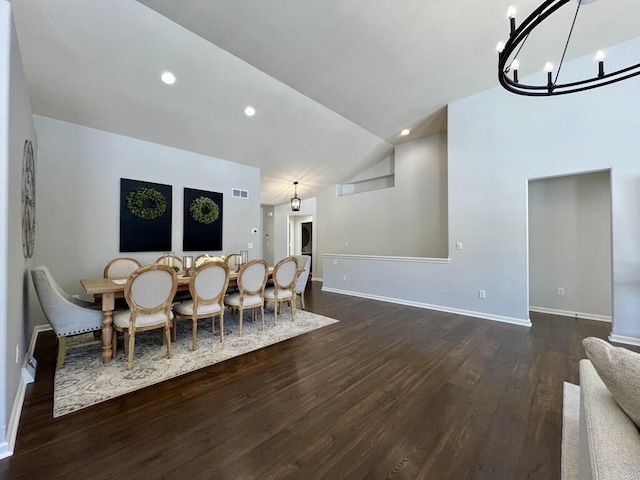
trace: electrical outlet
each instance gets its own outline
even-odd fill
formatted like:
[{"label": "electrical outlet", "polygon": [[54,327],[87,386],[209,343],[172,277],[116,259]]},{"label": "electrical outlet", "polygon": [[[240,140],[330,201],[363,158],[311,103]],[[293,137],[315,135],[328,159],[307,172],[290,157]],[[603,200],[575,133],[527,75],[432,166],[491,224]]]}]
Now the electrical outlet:
[{"label": "electrical outlet", "polygon": [[332,262],[333,265],[337,265],[338,264],[338,260],[337,259],[333,259]]},{"label": "electrical outlet", "polygon": [[485,299],[486,297],[486,291],[484,290],[479,290],[478,295],[480,299]]},{"label": "electrical outlet", "polygon": [[343,281],[346,281],[347,280],[347,276],[345,275],[343,275]]},{"label": "electrical outlet", "polygon": [[463,243],[461,241],[457,241],[456,244],[456,249],[461,250],[463,249]]},{"label": "electrical outlet", "polygon": [[248,243],[248,248],[251,249],[253,248],[253,243],[249,242],[251,243]]},{"label": "electrical outlet", "polygon": [[344,244],[347,249],[349,247],[349,243],[347,242],[344,243]]},{"label": "electrical outlet", "polygon": [[557,295],[560,296],[565,296],[565,292],[564,288],[558,288],[557,291]]}]

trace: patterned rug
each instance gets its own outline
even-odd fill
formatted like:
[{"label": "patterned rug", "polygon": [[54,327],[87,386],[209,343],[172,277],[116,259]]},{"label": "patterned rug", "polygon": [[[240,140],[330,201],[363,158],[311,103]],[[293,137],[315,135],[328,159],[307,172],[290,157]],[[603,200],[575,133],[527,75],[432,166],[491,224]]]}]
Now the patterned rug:
[{"label": "patterned rug", "polygon": [[296,310],[295,322],[291,321],[289,308],[278,314],[278,324],[273,326],[273,311],[265,311],[266,329],[262,331],[260,318],[254,323],[246,320],[250,315],[245,314],[243,324],[243,336],[238,336],[238,315],[225,314],[225,331],[224,346],[220,342],[217,319],[216,330],[212,335],[210,318],[199,321],[197,335],[198,349],[191,352],[192,322],[185,319],[178,321],[177,341],[172,344],[172,359],[166,359],[166,348],[163,343],[161,329],[138,333],[136,337],[134,363],[132,371],[127,370],[127,358],[123,350],[120,338],[117,357],[107,365],[103,365],[101,359],[101,345],[95,345],[69,350],[63,367],[55,376],[53,417],[58,417],[98,403],[193,371],[338,322],[339,321],[302,310]]}]

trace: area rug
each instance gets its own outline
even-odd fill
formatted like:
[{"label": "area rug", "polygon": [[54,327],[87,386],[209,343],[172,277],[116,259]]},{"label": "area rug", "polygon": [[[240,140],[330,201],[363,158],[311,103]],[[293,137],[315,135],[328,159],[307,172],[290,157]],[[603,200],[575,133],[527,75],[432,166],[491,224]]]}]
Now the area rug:
[{"label": "area rug", "polygon": [[564,382],[563,387],[563,416],[562,439],[561,466],[562,480],[579,480],[578,466],[579,432],[580,387],[570,383]]},{"label": "area rug", "polygon": [[260,318],[255,322],[247,321],[246,313],[243,322],[243,335],[238,337],[238,315],[225,314],[225,344],[220,344],[219,325],[216,320],[216,331],[212,335],[210,319],[199,321],[197,333],[198,349],[191,351],[192,325],[191,320],[183,319],[178,321],[177,341],[172,343],[172,359],[166,359],[166,348],[163,343],[161,329],[137,333],[133,370],[127,370],[127,360],[120,341],[117,357],[107,365],[102,365],[100,344],[68,351],[63,368],[55,374],[53,417],[58,417],[98,403],[196,370],[338,322],[333,319],[302,310],[296,310],[295,321],[292,321],[287,307],[278,317],[278,324],[273,326],[273,311],[265,311],[266,329],[262,331]]}]

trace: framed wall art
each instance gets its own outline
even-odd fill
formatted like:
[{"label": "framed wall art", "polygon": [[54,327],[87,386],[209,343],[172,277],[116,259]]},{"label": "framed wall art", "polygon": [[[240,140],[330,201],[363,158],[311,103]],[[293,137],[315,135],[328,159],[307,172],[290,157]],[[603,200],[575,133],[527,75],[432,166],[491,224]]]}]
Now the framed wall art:
[{"label": "framed wall art", "polygon": [[171,251],[172,207],[172,186],[136,180],[121,178],[120,209],[120,252],[165,251]]},{"label": "framed wall art", "polygon": [[222,241],[223,209],[223,193],[184,188],[184,212],[183,245],[183,251],[219,251],[223,249]]}]

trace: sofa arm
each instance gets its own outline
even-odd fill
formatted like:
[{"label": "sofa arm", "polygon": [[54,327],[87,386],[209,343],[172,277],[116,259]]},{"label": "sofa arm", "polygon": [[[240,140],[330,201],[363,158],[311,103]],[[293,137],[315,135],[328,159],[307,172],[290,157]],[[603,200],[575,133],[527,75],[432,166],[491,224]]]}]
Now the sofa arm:
[{"label": "sofa arm", "polygon": [[640,433],[637,427],[619,406],[600,378],[589,360],[580,360],[580,425],[579,458],[580,479],[591,480],[638,480],[640,476]]}]

